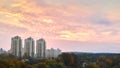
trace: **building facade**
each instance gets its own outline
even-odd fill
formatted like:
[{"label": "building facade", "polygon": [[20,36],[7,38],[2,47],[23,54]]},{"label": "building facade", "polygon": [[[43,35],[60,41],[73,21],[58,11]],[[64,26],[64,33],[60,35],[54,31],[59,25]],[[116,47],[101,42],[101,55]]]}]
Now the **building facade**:
[{"label": "building facade", "polygon": [[22,45],[22,41],[21,37],[17,36],[16,36],[12,38],[11,41],[11,54],[15,55],[13,56],[21,57],[22,52],[21,51]]},{"label": "building facade", "polygon": [[45,57],[46,45],[46,43],[44,39],[40,39],[36,41],[36,57],[39,58],[44,59]]},{"label": "building facade", "polygon": [[30,57],[34,57],[34,53],[35,49],[34,45],[35,47],[33,38],[29,37],[30,38],[25,39],[25,41],[24,45],[25,43],[24,48],[24,55],[25,53]]},{"label": "building facade", "polygon": [[47,49],[46,52],[46,58],[50,59],[55,58],[56,58],[61,54],[61,50],[60,49],[56,49],[50,48],[52,49]]}]

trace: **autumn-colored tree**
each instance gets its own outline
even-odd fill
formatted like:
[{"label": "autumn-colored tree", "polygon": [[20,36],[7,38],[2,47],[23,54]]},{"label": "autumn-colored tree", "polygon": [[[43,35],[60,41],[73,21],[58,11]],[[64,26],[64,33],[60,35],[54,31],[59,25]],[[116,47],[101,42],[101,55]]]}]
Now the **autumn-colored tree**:
[{"label": "autumn-colored tree", "polygon": [[28,54],[29,53],[24,53],[23,58],[25,59],[29,57]]},{"label": "autumn-colored tree", "polygon": [[84,68],[99,68],[101,67],[97,64],[89,64]]},{"label": "autumn-colored tree", "polygon": [[77,59],[74,54],[67,53],[63,53],[61,56],[63,62],[66,66],[70,67],[74,67],[76,63],[77,65],[76,59],[77,61]]}]

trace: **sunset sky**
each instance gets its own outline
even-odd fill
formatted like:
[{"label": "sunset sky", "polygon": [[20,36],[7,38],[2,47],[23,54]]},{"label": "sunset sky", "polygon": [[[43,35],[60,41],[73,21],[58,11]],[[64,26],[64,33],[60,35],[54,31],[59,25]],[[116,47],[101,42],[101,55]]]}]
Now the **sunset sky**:
[{"label": "sunset sky", "polygon": [[43,38],[46,40],[47,44],[47,48],[59,48],[64,52],[69,51],[69,52],[73,51],[80,52],[105,52],[120,53],[120,0],[0,0],[0,48],[2,48],[6,50],[9,50],[11,46],[11,37],[13,37],[17,35],[21,36],[22,40],[31,36],[35,40],[40,39],[38,38]]}]

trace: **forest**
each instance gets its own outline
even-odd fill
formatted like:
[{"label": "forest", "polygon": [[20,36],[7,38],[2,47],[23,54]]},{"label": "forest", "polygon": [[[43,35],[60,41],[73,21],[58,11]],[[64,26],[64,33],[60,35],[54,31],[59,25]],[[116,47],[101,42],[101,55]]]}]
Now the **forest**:
[{"label": "forest", "polygon": [[32,58],[28,56],[24,56],[21,58],[16,57],[10,54],[6,53],[0,55],[0,68],[120,68],[120,54],[104,53],[87,53],[71,52],[65,52],[67,53],[62,53],[58,58],[46,59],[42,59]]}]

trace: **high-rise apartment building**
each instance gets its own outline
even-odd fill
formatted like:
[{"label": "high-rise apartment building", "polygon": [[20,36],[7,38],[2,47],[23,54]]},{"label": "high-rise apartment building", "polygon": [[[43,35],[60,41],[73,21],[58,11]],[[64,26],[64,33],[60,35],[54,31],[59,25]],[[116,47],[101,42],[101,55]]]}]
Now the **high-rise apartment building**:
[{"label": "high-rise apartment building", "polygon": [[33,57],[34,57],[34,50],[35,52],[34,48],[35,50],[34,46],[34,42],[33,38],[29,37],[30,38],[25,39],[24,50],[24,55],[26,53],[28,56]]},{"label": "high-rise apartment building", "polygon": [[22,41],[21,37],[17,36],[16,36],[12,38],[11,41],[11,54],[12,54],[18,57],[21,57],[21,53],[22,55],[21,51],[22,45]]},{"label": "high-rise apartment building", "polygon": [[46,43],[44,39],[39,39],[38,41],[37,39],[36,46],[36,54],[37,58],[41,58],[41,59],[45,58],[46,45]]},{"label": "high-rise apartment building", "polygon": [[[29,57],[36,57],[40,59],[43,59],[48,58],[49,59],[56,58],[61,54],[61,50],[59,49],[53,49],[55,48],[47,49],[46,51],[46,43],[44,39],[38,39],[36,42],[36,55],[35,52],[35,46],[34,39],[30,37],[26,39],[25,38],[24,44],[24,48],[22,48],[22,41],[21,37],[17,36],[13,37],[11,39],[11,49],[7,52],[13,54],[14,56],[21,57],[24,55],[26,56],[27,55]],[[1,48],[0,53],[2,53],[2,49]]]}]

